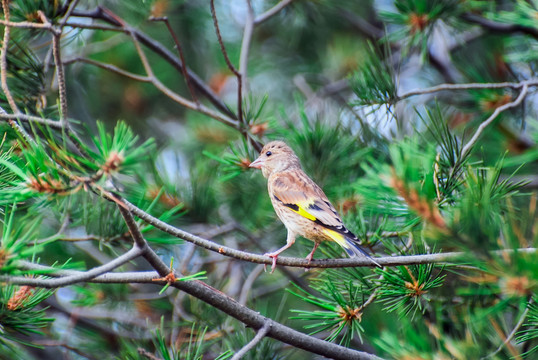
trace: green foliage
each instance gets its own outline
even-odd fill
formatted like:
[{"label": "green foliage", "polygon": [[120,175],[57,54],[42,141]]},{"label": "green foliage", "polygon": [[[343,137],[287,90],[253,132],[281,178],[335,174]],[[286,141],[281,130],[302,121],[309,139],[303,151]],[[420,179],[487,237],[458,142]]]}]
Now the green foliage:
[{"label": "green foliage", "polygon": [[244,139],[239,146],[230,145],[230,154],[228,151],[221,156],[217,156],[205,150],[203,154],[213,160],[217,161],[219,164],[219,169],[223,175],[219,177],[219,181],[225,182],[233,179],[249,169],[248,167],[252,161],[256,159],[258,155],[252,149]]},{"label": "green foliage", "polygon": [[136,166],[145,160],[152,148],[153,140],[149,139],[141,144],[139,142],[139,138],[124,122],[120,121],[115,127],[113,135],[108,134],[103,123],[97,122],[98,136],[94,137],[93,142],[98,152],[92,152],[92,157],[96,162],[101,170],[106,174],[124,173],[128,174],[136,171]]},{"label": "green foliage", "polygon": [[2,222],[1,232],[0,255],[0,273],[17,273],[17,259],[31,258],[43,251],[45,243],[36,243],[37,233],[39,227],[42,219],[40,216],[29,216],[19,219],[15,219],[16,207],[14,204],[11,209],[7,208],[4,212],[4,218]]},{"label": "green foliage", "polygon": [[464,170],[468,161],[470,153],[463,156],[461,141],[450,129],[440,106],[437,103],[435,109],[426,109],[426,117],[417,112],[418,115],[426,127],[429,133],[437,145],[438,153],[434,167],[438,169],[438,173],[434,174],[436,181],[438,181],[438,189],[440,197],[440,202],[446,200],[453,201],[452,195],[455,195],[463,180]]},{"label": "green foliage", "polygon": [[[211,345],[211,341],[204,341],[207,333],[207,327],[202,327],[193,323],[190,329],[188,337],[178,348],[174,345],[169,345],[165,336],[164,318],[161,318],[160,326],[153,331],[152,342],[156,352],[145,350],[139,347],[136,352],[130,350],[130,344],[126,343],[122,356],[116,359],[140,359],[155,355],[164,360],[203,360],[206,349]],[[215,359],[223,360],[228,357],[222,355]]]},{"label": "green foliage", "polygon": [[[244,40],[247,3],[215,1],[223,41],[235,67],[243,70],[247,86],[242,87],[242,117],[238,117],[237,79],[225,65],[207,1],[165,1],[105,2],[94,10],[94,2],[10,0],[11,21],[42,24],[41,13],[60,31],[69,4],[75,12],[62,30],[60,46],[66,81],[59,83],[48,29],[12,27],[7,49],[6,83],[21,111],[58,122],[53,128],[20,118],[16,125],[30,135],[23,138],[6,120],[0,127],[0,261],[2,276],[47,279],[53,269],[89,270],[111,261],[131,248],[133,241],[116,202],[103,199],[103,194],[117,194],[160,220],[220,244],[260,255],[283,245],[286,230],[274,214],[262,175],[247,166],[259,155],[245,135],[262,143],[275,139],[285,140],[297,153],[305,170],[324,190],[347,226],[373,256],[401,256],[456,252],[465,254],[442,264],[411,264],[381,268],[353,267],[304,271],[280,266],[272,276],[252,264],[198,248],[135,217],[136,225],[160,258],[175,259],[183,281],[201,281],[267,317],[345,346],[360,347],[385,358],[412,359],[502,359],[536,355],[538,337],[538,255],[532,249],[538,246],[536,175],[538,168],[536,86],[531,85],[522,105],[501,113],[464,155],[463,149],[483,121],[518,94],[518,87],[432,91],[409,97],[407,91],[448,83],[501,83],[535,79],[537,67],[536,1],[499,2],[442,0],[351,1],[295,1],[253,29],[251,40]],[[209,304],[167,285],[81,282],[61,290],[48,309],[41,308],[50,291],[7,285],[0,287],[0,358],[33,359],[42,355],[25,349],[42,341],[65,344],[65,348],[47,346],[47,357],[114,357],[120,359],[227,359],[253,339],[254,331]],[[246,359],[310,359],[312,355],[266,337],[245,355]],[[176,45],[162,23],[147,21],[150,16],[168,18],[183,52],[197,100],[185,107],[175,100],[192,97],[177,63]],[[152,83],[110,72],[117,68],[143,75],[144,69],[135,45],[142,47],[154,76],[168,86],[166,93]],[[59,129],[59,88],[66,86],[69,128]],[[315,259],[345,257],[342,248],[331,242],[321,244]],[[153,271],[142,257],[115,268],[115,273]],[[282,256],[303,255],[311,243],[301,239]],[[255,19],[278,1],[252,2]],[[243,120],[233,127],[216,121],[210,113]],[[101,30],[101,25],[142,32],[135,42],[129,32]],[[0,105],[5,112],[12,112],[1,84]],[[81,57],[102,61],[103,68],[77,61]],[[501,346],[515,328],[518,335]],[[298,284],[287,297],[290,282]]]},{"label": "green foliage", "polygon": [[19,0],[11,2],[10,9],[12,21],[16,21],[41,22],[37,11],[41,11],[49,20],[53,22],[61,15],[62,3],[57,1],[45,0]]},{"label": "green foliage", "polygon": [[429,292],[433,289],[442,286],[445,275],[440,275],[442,268],[437,270],[435,265],[431,264],[422,265],[400,266],[393,268],[378,270],[382,277],[378,281],[378,299],[385,304],[385,310],[389,312],[398,311],[403,317],[411,314],[413,318],[419,310],[423,313],[426,311],[426,305],[433,297]]},{"label": "green foliage", "polygon": [[[521,343],[538,339],[538,305],[536,304],[538,299],[537,300],[536,295],[531,301],[529,305],[529,312],[527,316],[527,319],[523,325],[522,330],[517,333],[517,338],[518,343]],[[531,349],[527,351],[524,355],[528,356],[538,351],[538,344]]]},{"label": "green foliage", "polygon": [[511,24],[530,27],[533,28],[538,29],[538,26],[536,22],[536,16],[538,13],[538,3],[535,1],[530,1],[516,0],[514,4],[513,8],[508,11],[504,10],[495,12],[486,12],[486,16],[491,19],[499,22],[507,24]]},{"label": "green foliage", "polygon": [[357,336],[361,340],[361,334],[365,331],[361,325],[362,315],[362,306],[366,300],[361,286],[354,285],[352,281],[346,282],[339,281],[342,287],[337,287],[331,280],[327,280],[313,287],[320,292],[321,296],[314,296],[307,293],[303,294],[288,289],[292,294],[322,310],[301,310],[295,309],[290,311],[299,314],[291,318],[312,322],[310,324],[303,326],[307,329],[314,329],[310,333],[315,334],[327,331],[331,333],[325,339],[329,341],[335,341],[340,338],[339,343],[345,346],[349,346],[352,339]]},{"label": "green foliage", "polygon": [[[12,42],[8,48],[7,55],[7,63],[10,74],[7,83],[14,98],[15,103],[22,109],[34,113],[42,109],[45,84],[45,80],[43,70],[40,65],[39,61],[29,48],[24,46],[22,38],[20,42]],[[3,91],[0,94],[0,104],[3,108],[9,107],[6,96]]]},{"label": "green foliage", "polygon": [[423,57],[427,50],[428,42],[437,21],[449,19],[457,15],[461,10],[462,5],[458,0],[397,0],[393,3],[398,12],[394,12],[384,11],[379,14],[389,23],[399,25],[398,29],[388,35],[388,41],[394,42],[403,40],[406,45],[404,56],[410,48],[419,47]]},{"label": "green foliage", "polygon": [[394,103],[397,98],[397,91],[394,70],[387,62],[388,60],[379,51],[371,45],[364,61],[350,79],[350,85],[358,99],[355,104],[363,106],[368,105],[379,106],[384,105],[388,106]]},{"label": "green foliage", "polygon": [[0,288],[0,342],[4,345],[9,341],[14,341],[30,345],[32,345],[15,335],[16,333],[28,336],[34,334],[44,335],[39,329],[43,328],[50,324],[54,319],[46,317],[46,309],[33,309],[40,303],[53,294],[53,290],[41,289],[37,289],[28,286],[18,287],[10,285],[5,285]]},{"label": "green foliage", "polygon": [[481,168],[466,171],[465,188],[460,199],[454,208],[452,228],[458,233],[461,240],[476,250],[482,251],[494,247],[500,231],[503,226],[506,209],[506,200],[512,196],[517,195],[523,182],[514,182],[508,177],[501,180],[502,160],[493,168]]},{"label": "green foliage", "polygon": [[370,151],[366,148],[362,149],[356,135],[348,128],[339,123],[335,125],[319,117],[312,119],[308,114],[304,104],[299,100],[299,120],[294,120],[288,117],[284,117],[286,126],[278,135],[288,141],[296,152],[306,173],[310,175],[316,182],[330,193],[332,188],[341,187],[343,183],[357,179],[362,173],[358,166]]}]

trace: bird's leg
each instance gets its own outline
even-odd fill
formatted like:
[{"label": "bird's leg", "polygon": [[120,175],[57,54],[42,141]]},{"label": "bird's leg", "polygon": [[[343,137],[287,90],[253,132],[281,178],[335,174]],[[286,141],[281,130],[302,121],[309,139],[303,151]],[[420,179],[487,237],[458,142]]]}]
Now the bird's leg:
[{"label": "bird's leg", "polygon": [[281,253],[285,250],[292,246],[294,244],[296,235],[288,230],[287,243],[287,244],[279,249],[273,252],[264,254],[266,256],[268,256],[272,258],[271,274],[272,273],[273,273],[276,267],[276,262],[279,255]]},{"label": "bird's leg", "polygon": [[314,248],[312,250],[307,256],[306,259],[308,260],[308,264],[310,264],[310,263],[313,258],[313,256],[316,250],[320,244],[319,242],[315,242]]}]

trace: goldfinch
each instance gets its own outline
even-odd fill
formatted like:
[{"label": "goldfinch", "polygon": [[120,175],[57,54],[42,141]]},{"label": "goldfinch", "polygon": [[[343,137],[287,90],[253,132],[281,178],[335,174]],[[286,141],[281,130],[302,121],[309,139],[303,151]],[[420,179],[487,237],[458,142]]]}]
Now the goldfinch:
[{"label": "goldfinch", "polygon": [[272,141],[265,145],[261,151],[260,156],[248,166],[254,168],[261,169],[264,177],[268,179],[268,192],[276,214],[286,227],[288,231],[286,245],[276,251],[264,254],[273,259],[272,266],[272,273],[275,269],[277,257],[285,250],[293,245],[298,234],[313,241],[315,246],[306,258],[311,261],[316,250],[322,241],[334,241],[344,248],[350,256],[366,256],[371,259],[373,263],[379,266],[358,244],[358,238],[345,227],[337,212],[320,187],[305,174],[301,167],[300,161],[291,148],[282,141]]}]

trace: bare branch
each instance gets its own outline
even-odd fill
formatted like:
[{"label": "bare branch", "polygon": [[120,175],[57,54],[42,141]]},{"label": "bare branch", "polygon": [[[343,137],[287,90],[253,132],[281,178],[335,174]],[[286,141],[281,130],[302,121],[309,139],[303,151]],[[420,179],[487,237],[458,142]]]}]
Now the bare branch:
[{"label": "bare branch", "polygon": [[262,274],[264,270],[264,266],[258,265],[250,273],[243,283],[239,297],[238,302],[243,305],[246,305],[248,297],[248,295],[256,279]]},{"label": "bare branch", "polygon": [[[10,33],[11,29],[8,25],[4,29],[4,35],[0,52],[0,77],[2,89],[11,108],[13,113],[20,113],[20,112],[12,95],[7,83],[7,57],[8,47],[10,39]],[[10,18],[9,4],[9,0],[2,0],[2,4],[4,13],[4,18],[8,23]]]},{"label": "bare branch", "polygon": [[265,12],[257,17],[255,19],[253,24],[258,25],[264,22],[270,18],[275,15],[291,3],[294,0],[282,0],[270,9]]},{"label": "bare branch", "polygon": [[524,87],[525,85],[529,87],[538,86],[538,79],[532,79],[515,83],[513,82],[491,83],[478,83],[456,84],[442,84],[428,88],[413,90],[398,96],[398,100],[406,99],[407,98],[418,95],[423,95],[448,90],[460,90],[483,89],[499,89],[506,88],[519,89]]},{"label": "bare branch", "polygon": [[[2,89],[10,106],[12,113],[19,114],[20,112],[7,83],[7,59],[8,47],[10,39],[10,27],[6,26],[4,29],[4,35],[2,45],[0,49],[0,81]],[[8,122],[11,127],[29,143],[35,143],[34,139],[26,131],[22,126],[13,119],[9,118]],[[10,18],[9,5],[9,0],[2,0],[2,5],[5,19],[8,23]],[[0,107],[0,114],[4,115],[8,113],[4,109]]]},{"label": "bare branch", "polygon": [[[123,24],[116,19],[110,16],[110,11],[104,12],[103,8],[99,7],[95,9],[87,11],[73,11],[74,16],[97,19],[105,21],[110,24],[119,27],[109,27],[92,24],[88,24],[68,23],[67,25],[72,27],[94,29],[116,31],[120,31],[127,34],[134,33],[139,41],[161,57],[175,68],[182,72],[184,64],[171,52],[160,43],[150,37],[141,31],[136,29],[132,29],[122,28]],[[202,94],[220,111],[227,116],[233,119],[237,118],[235,114],[231,111],[213,91],[210,87],[203,82],[198,75],[189,68],[185,66],[192,83],[198,90]]]},{"label": "bare branch", "polygon": [[131,79],[136,81],[145,82],[151,82],[151,78],[147,76],[139,75],[122,69],[114,65],[97,61],[92,59],[79,57],[77,57],[64,61],[64,65],[68,65],[76,62],[80,62],[89,64],[117,74]]},{"label": "bare branch", "polygon": [[0,108],[0,119],[5,119],[7,120],[16,119],[28,122],[32,122],[42,124],[51,127],[51,128],[62,129],[62,126],[60,122],[55,120],[43,118],[37,116],[22,114],[11,114],[6,112]]},{"label": "bare branch", "polygon": [[21,22],[12,22],[7,19],[4,20],[0,19],[0,24],[4,25],[7,28],[15,27],[16,28],[40,29],[44,29],[49,30],[53,26],[49,23],[45,23],[45,24],[30,22],[25,21]]},{"label": "bare branch", "polygon": [[66,90],[65,77],[63,64],[61,59],[60,46],[61,32],[55,33],[52,34],[52,51],[56,68],[58,87],[60,107],[60,123],[67,128],[68,106],[67,101]]},{"label": "bare branch", "polygon": [[[182,48],[178,38],[177,37],[170,24],[167,17],[155,18],[151,17],[150,20],[155,21],[163,21],[167,28],[173,39],[179,54],[180,58],[182,64],[186,64]],[[199,103],[194,90],[191,83],[189,75],[187,71],[187,67],[183,66],[181,70],[192,99],[195,103]]]},{"label": "bare branch", "polygon": [[494,357],[496,355],[513,339],[519,329],[523,324],[530,310],[530,308],[533,303],[533,299],[531,298],[527,304],[526,308],[522,314],[521,314],[520,318],[517,323],[514,327],[513,329],[500,346],[493,352],[486,356],[481,358],[481,360],[483,360]]},{"label": "bare branch", "polygon": [[237,77],[238,87],[238,115],[239,123],[243,123],[242,104],[242,91],[243,85],[242,74],[234,66],[231,62],[223,42],[219,27],[214,4],[214,0],[210,0],[210,7],[215,29],[221,51],[224,57],[226,63],[230,71]]},{"label": "bare branch", "polygon": [[[162,93],[176,102],[192,110],[198,111],[229,126],[236,128],[238,123],[237,121],[224,115],[214,111],[201,104],[190,101],[184,98],[168,88],[153,75],[150,66],[149,69],[151,76],[145,76],[132,73],[122,69],[114,65],[101,62],[86,58],[77,58],[79,57],[67,60],[64,64],[70,64],[74,62],[84,62],[132,79],[136,81],[151,83],[162,92]],[[135,45],[139,42],[135,41]],[[146,64],[149,65],[146,59]]]},{"label": "bare branch", "polygon": [[[66,276],[55,279],[48,279],[22,278],[27,279],[36,284],[35,286],[50,288],[57,288],[81,282],[89,281],[105,273],[109,272],[141,255],[143,252],[141,248],[135,246],[125,253],[111,261],[101,266],[96,267],[90,270],[82,272],[72,272],[71,275]],[[7,279],[11,281],[12,279],[8,277]]]},{"label": "bare branch", "polygon": [[496,108],[494,112],[479,126],[477,130],[467,144],[463,148],[461,154],[461,158],[464,158],[476,143],[478,139],[487,126],[496,119],[499,114],[504,111],[511,108],[518,106],[524,99],[528,92],[528,84],[524,81],[522,88],[518,97],[513,101]]},{"label": "bare branch", "polygon": [[[343,347],[299,332],[263,316],[257,312],[242,305],[221,292],[200,281],[176,281],[172,286],[193,296],[211,305],[256,330],[260,329],[270,321],[271,325],[266,335],[267,336],[307,351],[334,359],[380,360],[377,356]],[[122,283],[145,283],[163,286],[168,284],[164,281],[154,281],[158,273],[152,272],[118,273],[107,273],[91,280],[91,282]],[[42,279],[19,277],[0,276],[0,280],[16,284],[24,284],[48,288],[48,284],[41,283]],[[34,264],[19,262],[27,268],[39,268],[43,270],[48,268]],[[60,270],[57,272],[66,273],[72,276],[81,273],[73,270]],[[148,247],[148,251],[153,251]],[[50,276],[55,275],[51,272]]]},{"label": "bare branch", "polygon": [[271,325],[272,321],[268,319],[268,321],[257,331],[256,335],[253,339],[237,352],[234,355],[231,360],[239,360],[249,351],[255,346],[266,336],[270,329],[272,324]]},{"label": "bare branch", "polygon": [[247,81],[248,71],[247,71],[249,51],[253,33],[254,25],[254,12],[252,7],[251,0],[246,0],[247,4],[247,15],[244,30],[241,48],[240,58],[239,63],[239,75],[238,80],[242,82],[241,86],[246,92],[247,86]]}]

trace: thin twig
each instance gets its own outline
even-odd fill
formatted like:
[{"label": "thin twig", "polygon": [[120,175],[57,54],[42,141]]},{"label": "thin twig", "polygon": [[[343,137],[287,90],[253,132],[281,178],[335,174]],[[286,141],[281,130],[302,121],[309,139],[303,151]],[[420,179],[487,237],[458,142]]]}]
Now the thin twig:
[{"label": "thin twig", "polygon": [[254,25],[258,25],[264,22],[270,18],[275,15],[291,3],[294,0],[282,0],[270,9],[255,18],[254,23]]},{"label": "thin twig", "polygon": [[16,119],[28,122],[32,122],[41,124],[57,129],[62,129],[62,126],[60,122],[55,120],[42,118],[37,116],[22,114],[11,114],[4,111],[0,109],[0,119],[12,120]]},{"label": "thin twig", "polygon": [[103,69],[117,74],[128,78],[136,81],[145,82],[151,82],[151,78],[147,76],[141,75],[136,74],[122,69],[114,65],[90,59],[88,58],[76,57],[71,59],[64,61],[64,65],[68,65],[76,62],[80,62],[92,65]]},{"label": "thin twig", "polygon": [[64,128],[68,127],[67,121],[68,111],[65,77],[63,64],[61,58],[60,46],[61,32],[57,33],[52,33],[52,51],[56,69],[60,107],[60,122]]},{"label": "thin twig", "polygon": [[491,358],[498,354],[514,337],[519,329],[523,324],[530,310],[531,306],[533,303],[533,299],[531,298],[527,304],[526,308],[522,314],[519,320],[510,333],[499,347],[493,352],[486,356],[481,358],[481,360],[484,360],[488,358]]},{"label": "thin twig", "polygon": [[[8,86],[7,81],[7,57],[8,47],[10,39],[10,33],[11,29],[9,25],[4,28],[4,35],[2,45],[0,52],[0,60],[1,82],[2,89],[5,95],[6,99],[14,113],[20,113],[20,112]],[[3,11],[5,20],[9,22],[10,17],[9,4],[9,0],[2,0]]]},{"label": "thin twig", "polygon": [[482,133],[489,124],[495,120],[500,113],[508,109],[518,106],[523,100],[527,94],[528,90],[528,84],[524,81],[522,88],[518,97],[513,101],[505,104],[496,108],[494,112],[479,126],[477,130],[467,144],[463,147],[460,158],[464,158],[476,143]]},{"label": "thin twig", "polygon": [[6,19],[2,20],[1,18],[0,20],[0,24],[5,26],[6,27],[24,28],[31,29],[44,29],[48,30],[53,26],[50,24],[46,24],[30,22],[25,21],[19,22],[12,22]]},{"label": "thin twig", "polygon": [[220,45],[221,52],[223,55],[228,68],[237,78],[238,86],[238,116],[239,122],[241,125],[243,121],[242,106],[242,91],[243,83],[242,76],[241,72],[237,70],[230,60],[224,44],[222,38],[220,31],[217,17],[214,4],[214,0],[210,0],[210,7],[214,25],[219,45]]},{"label": "thin twig", "polygon": [[211,117],[227,125],[237,128],[239,123],[235,120],[223,114],[214,111],[206,107],[199,103],[192,102],[173,91],[167,87],[155,76],[151,66],[144,52],[140,46],[140,42],[138,40],[137,34],[134,30],[130,32],[130,34],[133,40],[135,47],[149,79],[152,84],[164,94],[178,103],[190,109],[194,110]]},{"label": "thin twig", "polygon": [[[7,81],[7,70],[8,72],[7,59],[8,47],[10,39],[10,27],[6,26],[4,29],[4,36],[1,49],[0,47],[0,80],[1,86],[7,101],[10,106],[13,113],[17,114],[21,113],[9,88]],[[35,141],[18,122],[10,118],[8,121],[9,125],[22,137],[29,143],[35,144]],[[2,4],[5,20],[9,22],[10,14],[8,0],[2,0]],[[0,108],[0,114],[6,115],[8,113],[2,108]]]},{"label": "thin twig", "polygon": [[490,32],[505,33],[510,33],[519,32],[530,35],[536,39],[538,39],[538,30],[534,27],[526,26],[515,23],[514,24],[506,23],[501,23],[490,19],[484,18],[478,15],[470,13],[464,13],[461,17],[463,20],[479,25]]},{"label": "thin twig", "polygon": [[[298,348],[334,359],[380,360],[376,355],[350,349],[304,334],[272,320],[268,319],[257,312],[242,305],[221,292],[200,281],[176,281],[172,286],[193,296],[222,311],[254,329],[260,329],[270,320],[272,325],[266,335],[273,338]],[[120,273],[107,273],[91,280],[91,282],[112,283],[143,283],[163,286],[167,284],[166,281],[155,281],[155,277],[161,275],[152,270],[148,272]],[[0,276],[0,280],[16,284],[23,284],[49,288],[48,283],[42,283],[43,279],[19,277]],[[19,263],[29,269],[52,269],[47,267],[21,261]],[[57,272],[73,275],[81,273],[73,270],[58,270]],[[152,248],[147,247],[147,252],[153,252]],[[169,270],[164,266],[165,272]],[[158,257],[158,261],[163,262]]]},{"label": "thin twig", "polygon": [[92,360],[97,359],[97,358],[81,351],[81,350],[76,347],[70,345],[66,343],[55,341],[33,341],[32,343],[33,345],[51,347],[61,347],[73,352],[78,355],[84,358]]},{"label": "thin twig", "polygon": [[203,95],[221,112],[232,119],[236,119],[237,117],[204,81],[195,73],[189,68],[177,59],[175,55],[160,43],[150,37],[141,31],[136,29],[127,29],[120,27],[122,24],[118,22],[116,18],[112,18],[109,14],[104,12],[102,6],[95,9],[86,11],[73,11],[74,16],[97,19],[105,21],[110,24],[118,27],[112,27],[95,24],[68,23],[67,25],[71,27],[125,32],[127,34],[134,32],[139,41],[174,67],[180,71],[185,67],[192,83],[202,95]]},{"label": "thin twig", "polygon": [[398,100],[406,99],[413,96],[429,94],[442,91],[449,90],[461,90],[484,89],[501,89],[506,88],[519,89],[524,87],[525,85],[529,87],[538,86],[538,79],[532,79],[519,82],[512,82],[490,83],[476,83],[454,84],[441,84],[436,86],[420,89],[410,91],[398,96]]},{"label": "thin twig", "polygon": [[248,295],[255,281],[264,271],[265,266],[258,265],[253,269],[245,280],[241,289],[240,295],[238,299],[238,302],[243,305],[246,305],[248,297]]},{"label": "thin twig", "polygon": [[242,42],[240,55],[239,66],[240,81],[242,82],[241,86],[246,92],[247,88],[247,82],[248,70],[247,72],[249,51],[253,33],[254,25],[254,12],[252,7],[251,0],[245,0],[247,3],[247,13]]},{"label": "thin twig", "polygon": [[125,253],[105,264],[83,272],[77,272],[70,275],[54,279],[41,279],[33,278],[30,280],[35,280],[38,285],[37,286],[51,288],[57,288],[74,284],[81,282],[87,282],[101,275],[109,272],[140,256],[144,252],[139,247],[135,246]]},{"label": "thin twig", "polygon": [[194,90],[192,86],[191,81],[187,69],[184,54],[180,43],[178,38],[172,28],[167,17],[163,17],[157,18],[151,17],[150,20],[155,21],[160,21],[164,22],[167,28],[173,39],[179,54],[181,62],[183,65],[181,70],[184,78],[192,99],[196,104],[199,104],[199,100],[197,98]]},{"label": "thin twig", "polygon": [[137,350],[138,354],[139,354],[150,360],[161,360],[163,359],[154,355],[148,351],[142,348],[138,348]]},{"label": "thin twig", "polygon": [[234,355],[231,359],[232,360],[239,360],[249,351],[255,346],[266,336],[269,331],[271,327],[271,320],[268,320],[257,332],[255,337],[248,343],[237,352]]}]

